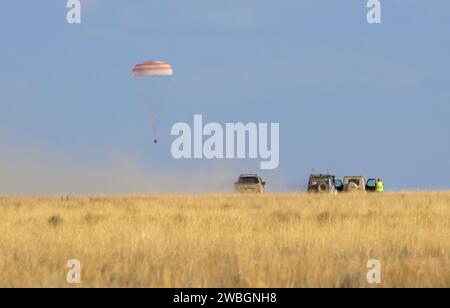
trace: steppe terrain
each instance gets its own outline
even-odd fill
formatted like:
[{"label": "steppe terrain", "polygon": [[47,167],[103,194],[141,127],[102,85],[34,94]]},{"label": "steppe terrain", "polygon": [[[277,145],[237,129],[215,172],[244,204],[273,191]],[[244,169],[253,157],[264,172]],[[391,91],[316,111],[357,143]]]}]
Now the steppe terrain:
[{"label": "steppe terrain", "polygon": [[[450,287],[450,193],[404,193],[346,195],[308,195],[304,194],[262,195],[137,196],[26,198],[0,197],[0,287],[72,287],[66,281],[68,259],[79,259],[82,267],[82,287]],[[378,286],[368,284],[366,275],[369,270],[366,266],[369,259],[379,259],[382,267],[382,284]]]}]

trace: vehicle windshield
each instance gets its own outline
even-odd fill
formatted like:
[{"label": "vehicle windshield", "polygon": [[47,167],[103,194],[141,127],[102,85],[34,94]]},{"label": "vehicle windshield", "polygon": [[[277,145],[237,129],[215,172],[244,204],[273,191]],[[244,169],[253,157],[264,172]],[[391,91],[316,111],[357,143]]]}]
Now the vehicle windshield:
[{"label": "vehicle windshield", "polygon": [[310,180],[310,185],[313,185],[319,183],[324,183],[324,182],[328,183],[330,180],[330,178],[328,177],[312,177]]},{"label": "vehicle windshield", "polygon": [[367,185],[365,186],[370,187],[371,187],[375,188],[376,186],[376,181],[375,179],[371,179],[367,181]]},{"label": "vehicle windshield", "polygon": [[240,177],[238,183],[241,184],[257,184],[259,183],[259,179],[256,177]]}]

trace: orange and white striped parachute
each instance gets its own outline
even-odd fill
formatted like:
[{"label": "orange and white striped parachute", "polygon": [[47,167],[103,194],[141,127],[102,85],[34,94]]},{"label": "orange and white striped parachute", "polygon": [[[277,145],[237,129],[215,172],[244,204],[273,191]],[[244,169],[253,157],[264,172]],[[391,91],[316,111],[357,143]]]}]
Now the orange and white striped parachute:
[{"label": "orange and white striped parachute", "polygon": [[133,77],[147,77],[168,76],[172,76],[173,74],[173,70],[172,66],[168,63],[164,61],[148,61],[136,65],[133,69]]},{"label": "orange and white striped parachute", "polygon": [[[168,78],[173,75],[173,69],[171,65],[164,61],[148,61],[135,65],[132,71],[132,76],[136,84],[137,84],[140,95],[148,108],[151,122],[155,137],[158,135],[158,131],[159,121],[163,107],[167,99],[168,89],[172,79],[173,78]],[[155,139],[155,143],[157,143],[157,139]]]}]

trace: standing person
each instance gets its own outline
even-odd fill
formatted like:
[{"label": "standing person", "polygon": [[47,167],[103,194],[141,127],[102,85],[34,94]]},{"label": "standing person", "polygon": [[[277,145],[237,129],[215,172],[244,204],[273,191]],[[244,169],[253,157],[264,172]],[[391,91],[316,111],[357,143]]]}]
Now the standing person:
[{"label": "standing person", "polygon": [[376,192],[380,192],[380,193],[384,192],[384,186],[383,181],[379,178],[376,183]]}]

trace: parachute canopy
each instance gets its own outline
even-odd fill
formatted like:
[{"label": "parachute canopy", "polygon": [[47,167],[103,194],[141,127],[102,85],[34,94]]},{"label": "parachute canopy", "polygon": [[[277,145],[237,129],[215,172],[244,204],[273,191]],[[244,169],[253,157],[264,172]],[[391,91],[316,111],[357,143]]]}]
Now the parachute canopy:
[{"label": "parachute canopy", "polygon": [[168,63],[164,61],[148,61],[136,65],[133,69],[133,77],[150,77],[167,76],[171,76],[173,75],[173,71],[172,66]]},{"label": "parachute canopy", "polygon": [[[148,112],[149,118],[155,137],[158,135],[158,130],[159,122],[163,108],[166,103],[167,97],[169,93],[169,88],[172,81],[173,69],[171,65],[164,61],[147,61],[135,65],[132,71],[132,77],[139,93],[140,101],[144,103],[145,108]],[[157,143],[159,139],[155,139],[154,142]]]}]

